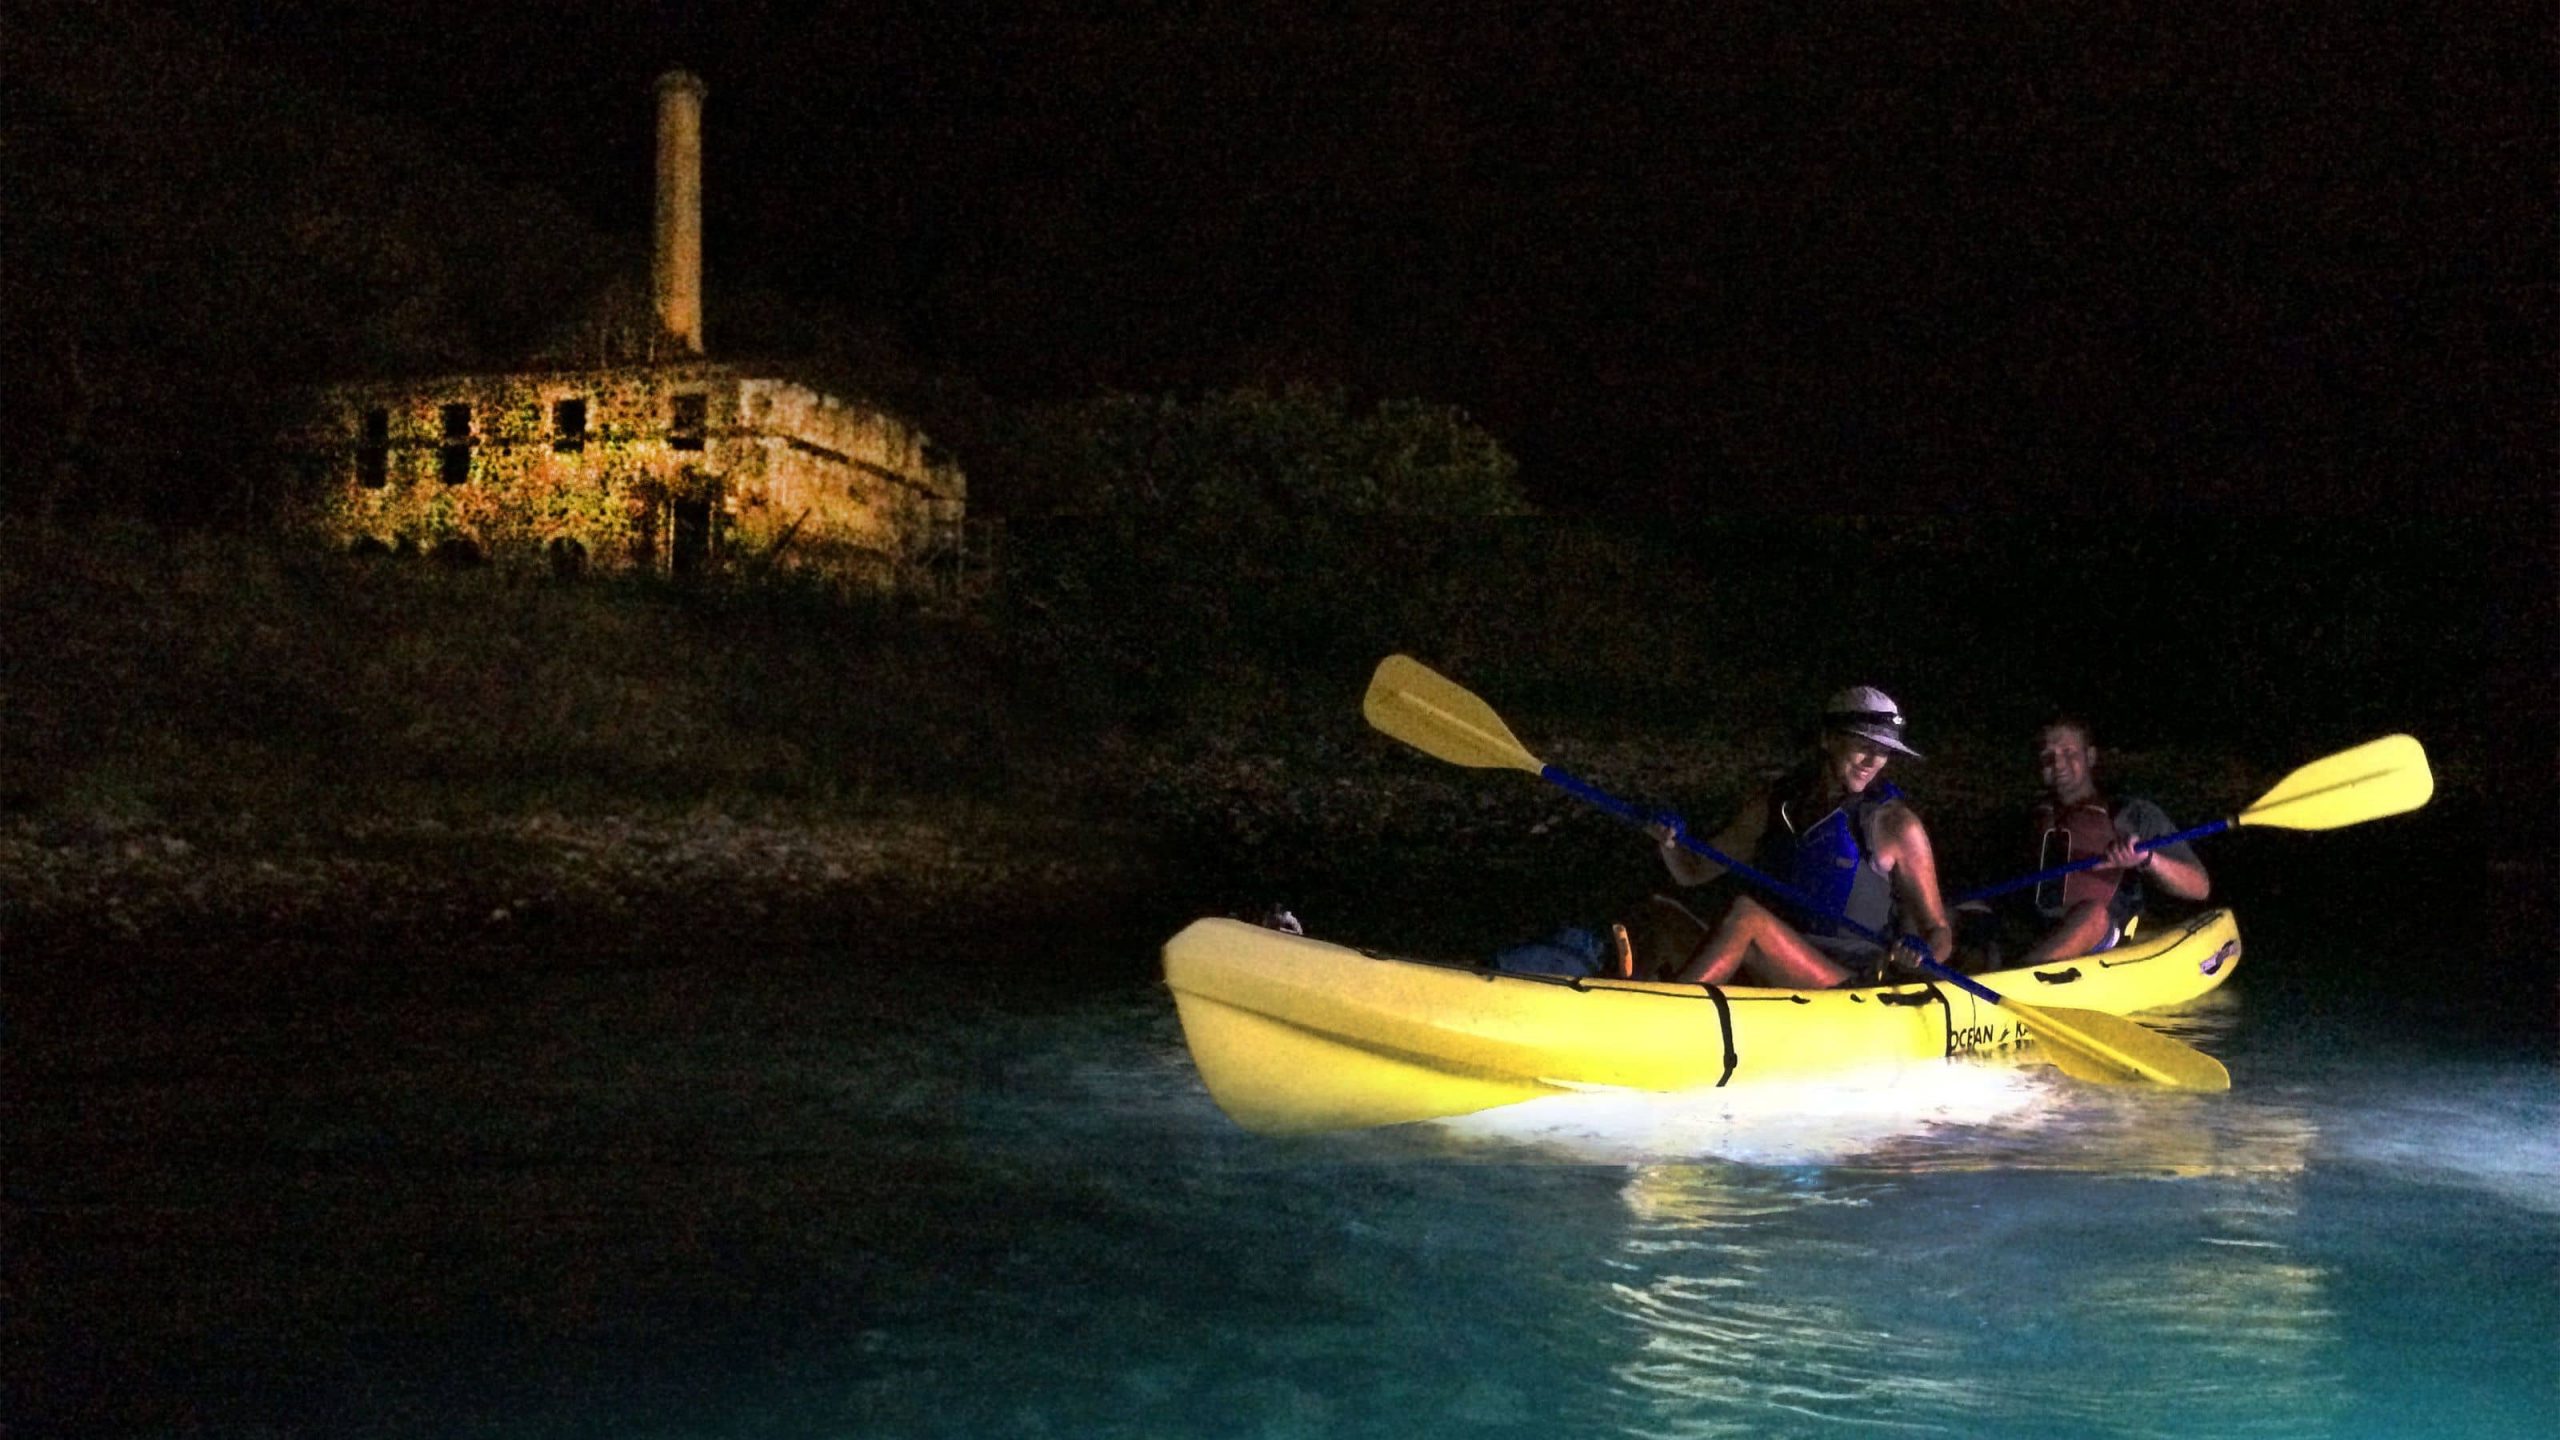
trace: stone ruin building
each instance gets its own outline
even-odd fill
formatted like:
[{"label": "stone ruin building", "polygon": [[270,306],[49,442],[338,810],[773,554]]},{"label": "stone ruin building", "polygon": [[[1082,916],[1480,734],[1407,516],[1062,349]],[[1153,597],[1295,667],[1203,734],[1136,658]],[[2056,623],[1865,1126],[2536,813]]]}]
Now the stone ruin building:
[{"label": "stone ruin building", "polygon": [[306,519],[325,541],[348,549],[413,551],[578,572],[591,568],[689,577],[740,567],[813,570],[842,583],[886,588],[915,582],[960,552],[966,478],[902,418],[816,390],[771,366],[706,358],[702,327],[701,80],[679,70],[657,81],[657,163],[651,299],[657,335],[645,363],[344,382],[319,389],[297,448],[323,465],[319,500]]}]

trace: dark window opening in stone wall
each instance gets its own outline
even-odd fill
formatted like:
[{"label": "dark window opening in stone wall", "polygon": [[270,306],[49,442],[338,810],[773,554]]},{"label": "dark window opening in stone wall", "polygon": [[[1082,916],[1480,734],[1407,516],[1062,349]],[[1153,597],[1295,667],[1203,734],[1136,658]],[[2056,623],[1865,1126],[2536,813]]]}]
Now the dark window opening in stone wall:
[{"label": "dark window opening in stone wall", "polygon": [[671,447],[677,450],[696,451],[704,449],[707,429],[707,397],[701,394],[678,394],[673,396],[670,435]]},{"label": "dark window opening in stone wall", "polygon": [[358,483],[365,488],[384,488],[388,482],[388,410],[379,408],[367,409],[363,415],[357,459]]},{"label": "dark window opening in stone wall", "polygon": [[707,499],[679,499],[671,504],[673,528],[671,552],[672,573],[680,579],[700,575],[707,567],[710,546],[711,506]]},{"label": "dark window opening in stone wall", "polygon": [[552,574],[558,579],[572,580],[583,576],[587,567],[587,550],[578,540],[560,536],[549,543],[547,551]]},{"label": "dark window opening in stone wall", "polygon": [[445,485],[461,485],[469,480],[471,464],[472,411],[468,403],[447,403],[441,408],[443,444],[440,448],[440,478]]},{"label": "dark window opening in stone wall", "polygon": [[554,448],[556,452],[573,453],[584,450],[587,434],[587,405],[584,398],[566,398],[555,402],[553,408]]}]

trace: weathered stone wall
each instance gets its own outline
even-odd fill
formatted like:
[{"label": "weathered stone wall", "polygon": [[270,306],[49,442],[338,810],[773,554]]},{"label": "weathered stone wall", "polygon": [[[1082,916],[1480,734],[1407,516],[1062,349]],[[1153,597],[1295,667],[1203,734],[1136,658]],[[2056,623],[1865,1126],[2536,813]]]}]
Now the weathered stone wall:
[{"label": "weathered stone wall", "polygon": [[965,507],[965,479],[956,467],[936,462],[922,433],[898,419],[866,406],[851,404],[785,379],[743,378],[738,387],[740,453],[731,474],[728,496],[732,521],[754,550],[785,564],[811,564],[846,573],[908,562],[926,550],[954,545]]},{"label": "weathered stone wall", "polygon": [[[700,565],[813,567],[851,581],[887,585],[951,541],[965,511],[966,479],[955,466],[936,463],[922,434],[893,416],[723,362],[344,383],[318,391],[297,448],[323,462],[308,526],[330,543],[431,551],[459,542],[500,563],[538,564],[565,556],[605,569],[674,567],[689,547]],[[677,417],[678,397],[700,397],[696,448],[685,448]],[[583,430],[563,429],[562,401],[584,402]],[[467,431],[448,432],[448,406],[468,406]],[[377,410],[386,422],[377,437],[366,425]]]}]

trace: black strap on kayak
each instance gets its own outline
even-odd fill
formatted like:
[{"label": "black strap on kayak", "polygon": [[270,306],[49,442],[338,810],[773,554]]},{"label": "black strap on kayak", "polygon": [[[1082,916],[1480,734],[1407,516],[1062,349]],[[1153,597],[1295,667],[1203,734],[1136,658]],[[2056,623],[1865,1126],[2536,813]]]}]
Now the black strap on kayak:
[{"label": "black strap on kayak", "polygon": [[[1715,1089],[1722,1089],[1733,1077],[1733,1069],[1744,1061],[1733,1046],[1733,1006],[1718,985],[1700,984],[1699,988],[1715,1003],[1715,1028],[1725,1039],[1725,1073],[1715,1077]],[[1582,994],[1599,994],[1603,992],[1626,992],[1626,982],[1609,976],[1542,976],[1538,974],[1512,974],[1508,971],[1481,971],[1487,981],[1498,979],[1531,979],[1549,984],[1559,984]],[[1796,1004],[1808,1004],[1802,993],[1790,998]]]},{"label": "black strap on kayak", "polygon": [[1944,1034],[1943,1056],[1951,1061],[1955,1056],[1953,1015],[1951,1004],[1935,980],[1926,982],[1930,996],[1936,1000],[1941,1011]]},{"label": "black strap on kayak", "polygon": [[1881,1004],[1901,1006],[1920,1006],[1935,1002],[1941,1011],[1945,1034],[1943,1055],[1951,1059],[1954,1054],[1952,1008],[1939,985],[1933,980],[1919,981],[1925,988],[1925,993],[1878,993],[1876,998]]},{"label": "black strap on kayak", "polygon": [[1728,1000],[1719,986],[1708,984],[1703,987],[1716,1008],[1723,1040],[1723,1070],[1716,1084],[1717,1088],[1725,1087],[1738,1065],[1738,1054],[1734,1045],[1732,1016]]},{"label": "black strap on kayak", "polygon": [[1951,1061],[1956,1057],[1956,1007],[1946,1001],[1946,994],[1932,978],[1919,983],[1928,986],[1928,994],[1914,994],[1894,1000],[1894,1004],[1927,1004],[1935,999],[1938,1004],[1938,1023],[1946,1032],[1946,1037],[1938,1043],[1938,1057]]}]

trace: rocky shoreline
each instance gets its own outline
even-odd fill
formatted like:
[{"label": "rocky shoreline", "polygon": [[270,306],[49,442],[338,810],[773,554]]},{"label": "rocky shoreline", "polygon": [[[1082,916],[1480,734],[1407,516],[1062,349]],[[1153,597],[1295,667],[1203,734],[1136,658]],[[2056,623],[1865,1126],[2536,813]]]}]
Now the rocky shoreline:
[{"label": "rocky shoreline", "polygon": [[195,830],[157,823],[10,821],[0,825],[0,884],[7,891],[6,938],[18,956],[243,946],[267,950],[352,944],[429,948],[540,944],[575,951],[637,951],[711,929],[736,944],[776,944],[866,915],[916,915],[1002,896],[1027,907],[1113,889],[1123,866],[1105,846],[1063,844],[1061,833],[1028,834],[1023,820],[748,821],[715,812],[672,818],[544,814],[469,822],[374,819],[282,838],[254,832],[254,823]]},{"label": "rocky shoreline", "polygon": [[[1113,759],[1111,792],[1051,775],[1003,803],[903,800],[885,814],[813,815],[781,807],[748,817],[708,807],[677,814],[542,812],[400,817],[361,812],[293,823],[275,815],[21,815],[0,820],[0,937],[14,982],[174,954],[537,955],[612,961],[715,951],[764,953],[834,944],[884,926],[944,936],[1090,934],[1138,954],[1186,918],[1288,900],[1334,935],[1361,943],[1498,943],[1509,928],[1636,893],[1651,878],[1650,849],[1617,820],[1529,778],[1453,770],[1376,747],[1284,754],[1241,747]],[[1696,819],[1755,781],[1752,766],[1655,737],[1556,747],[1556,761],[1637,803],[1687,807]],[[1983,852],[2016,788],[1995,766],[1957,760],[1908,776],[1945,856]],[[2145,766],[2178,795],[2245,794],[2262,781],[2220,756]]]}]

